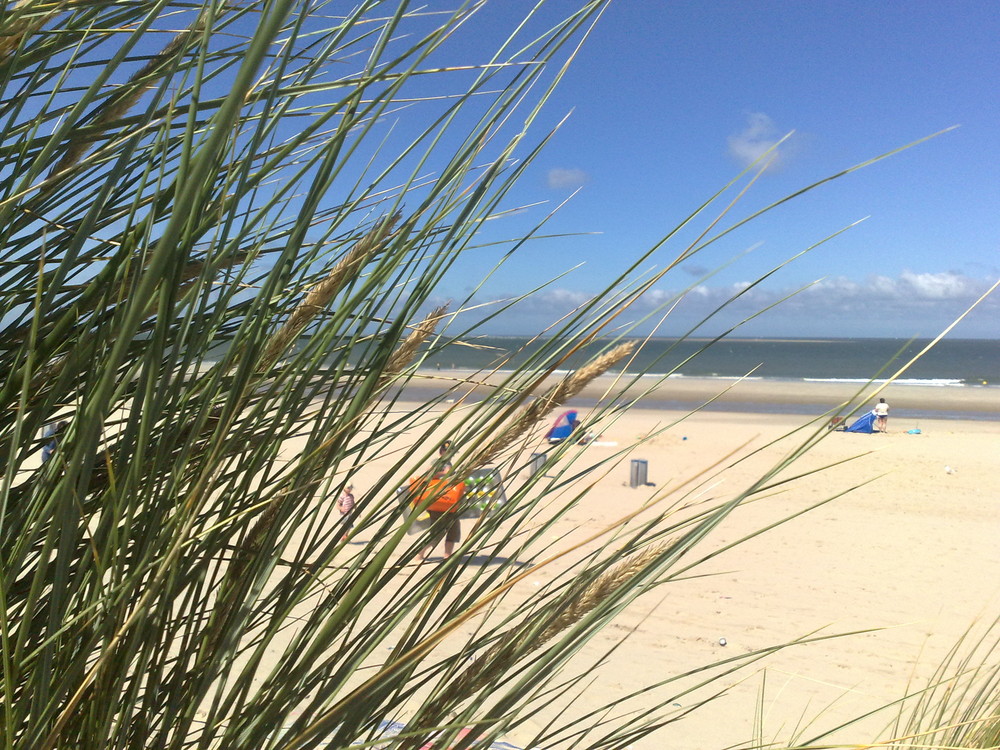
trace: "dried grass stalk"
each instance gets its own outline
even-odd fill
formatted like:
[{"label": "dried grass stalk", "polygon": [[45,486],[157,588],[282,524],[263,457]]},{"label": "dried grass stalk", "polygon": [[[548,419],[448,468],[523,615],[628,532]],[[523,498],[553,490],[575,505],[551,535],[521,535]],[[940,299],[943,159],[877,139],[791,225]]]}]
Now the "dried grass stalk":
[{"label": "dried grass stalk", "polygon": [[410,364],[421,346],[435,331],[438,324],[447,312],[447,306],[440,306],[433,310],[420,322],[413,329],[390,356],[383,370],[382,377],[383,381],[393,378]]},{"label": "dried grass stalk", "polygon": [[494,441],[487,446],[473,462],[473,466],[482,466],[491,462],[504,450],[516,442],[527,432],[535,428],[538,422],[553,410],[579,393],[589,383],[601,375],[618,362],[632,353],[635,347],[635,342],[628,342],[619,345],[605,353],[598,356],[581,368],[570,374],[520,411]]},{"label": "dried grass stalk", "polygon": [[[411,333],[391,356],[383,373],[383,378],[390,378],[410,362],[421,344],[434,332],[438,323],[446,313],[447,307],[438,307],[413,328]],[[240,550],[243,554],[255,555],[259,552],[263,541],[276,522],[287,495],[283,494],[265,510],[252,529]],[[315,289],[326,283],[322,281],[310,294],[299,309],[303,308],[312,298],[314,302],[319,299],[321,295],[314,295]],[[242,558],[237,556],[234,560],[234,564]],[[337,268],[344,266],[344,261]],[[399,367],[393,372],[392,367]],[[372,237],[371,232],[366,239]]]},{"label": "dried grass stalk", "polygon": [[63,8],[70,4],[67,2],[57,3],[48,10],[35,14],[27,12],[28,6],[35,4],[30,0],[18,0],[5,10],[5,15],[10,17],[22,12],[21,17],[8,24],[5,33],[0,34],[0,61],[9,56],[22,44],[25,38],[36,31]]},{"label": "dried grass stalk", "polygon": [[[533,622],[529,621],[512,628],[501,636],[498,642],[477,659],[438,697],[432,700],[421,714],[420,722],[428,726],[439,725],[453,707],[489,683],[491,677],[507,673],[510,667],[529,653],[538,650],[560,633],[573,625],[645,570],[670,547],[670,542],[649,547],[613,567],[582,588],[574,597],[571,593],[562,600],[568,603],[545,627],[540,633],[532,634]],[[548,616],[549,610],[541,610],[540,616]]]},{"label": "dried grass stalk", "polygon": [[[249,561],[260,552],[264,541],[273,528],[287,499],[287,493],[283,493],[267,508],[254,525],[234,557],[230,570],[234,578],[241,577]],[[409,363],[419,347],[433,332],[446,311],[447,307],[439,307],[434,310],[417,325],[411,333],[391,356],[383,373],[383,378],[390,378]],[[302,310],[309,302],[321,306],[330,300],[324,299],[326,282],[349,262],[360,263],[379,242],[373,241],[351,260],[342,261],[326,281],[320,283],[313,289],[298,310]],[[352,250],[352,254],[361,244],[370,239],[376,234],[376,228]],[[324,288],[317,293],[319,286]],[[393,371],[393,367],[399,368]]]},{"label": "dried grass stalk", "polygon": [[560,632],[574,624],[608,598],[618,589],[644,570],[656,559],[668,549],[667,543],[650,547],[627,559],[605,572],[584,588],[582,592],[542,632],[532,643],[533,650],[539,648]]},{"label": "dried grass stalk", "polygon": [[144,66],[131,77],[120,93],[107,100],[95,116],[87,129],[89,134],[83,135],[74,130],[64,155],[48,174],[51,177],[77,164],[89,151],[96,136],[119,121],[145,93],[152,89],[164,72],[168,63],[185,47],[189,39],[195,34],[203,31],[204,23],[203,17],[199,17],[189,28],[175,35],[171,40],[159,53],[148,60]]},{"label": "dried grass stalk", "polygon": [[347,281],[355,275],[390,236],[401,216],[397,213],[379,220],[370,231],[353,246],[323,280],[314,285],[286,322],[268,341],[258,366],[258,371],[267,371],[288,348],[309,322],[322,312],[342,289]]}]

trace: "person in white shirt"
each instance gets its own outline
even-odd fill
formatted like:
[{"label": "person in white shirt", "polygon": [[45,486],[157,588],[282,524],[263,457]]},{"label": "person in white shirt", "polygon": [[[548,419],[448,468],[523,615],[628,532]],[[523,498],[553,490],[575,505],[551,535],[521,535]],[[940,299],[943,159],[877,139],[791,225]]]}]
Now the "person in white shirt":
[{"label": "person in white shirt", "polygon": [[887,431],[887,422],[889,410],[889,406],[886,402],[885,398],[880,398],[878,403],[874,406],[874,412],[876,416],[876,428],[879,432],[886,433]]}]

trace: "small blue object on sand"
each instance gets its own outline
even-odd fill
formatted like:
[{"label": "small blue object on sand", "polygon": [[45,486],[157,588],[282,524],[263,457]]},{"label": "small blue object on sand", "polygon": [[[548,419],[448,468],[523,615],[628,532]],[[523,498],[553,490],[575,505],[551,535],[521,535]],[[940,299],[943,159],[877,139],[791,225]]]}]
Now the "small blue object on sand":
[{"label": "small blue object on sand", "polygon": [[907,434],[912,434],[916,435],[921,434],[921,430],[918,428],[914,428],[907,431]]}]

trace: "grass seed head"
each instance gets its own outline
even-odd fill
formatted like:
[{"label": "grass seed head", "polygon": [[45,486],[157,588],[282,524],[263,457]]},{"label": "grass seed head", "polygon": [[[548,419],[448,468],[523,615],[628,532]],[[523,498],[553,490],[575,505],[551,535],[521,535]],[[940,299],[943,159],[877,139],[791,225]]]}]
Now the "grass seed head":
[{"label": "grass seed head", "polygon": [[378,221],[366,235],[353,245],[327,276],[310,289],[303,300],[293,311],[284,325],[270,337],[257,368],[261,372],[269,369],[288,348],[310,321],[326,308],[346,284],[390,237],[394,227],[400,218],[399,214],[393,214]]},{"label": "grass seed head", "polygon": [[[431,724],[440,722],[450,710],[467,697],[488,684],[492,676],[506,673],[511,666],[529,653],[537,650],[599,606],[643,572],[670,548],[671,542],[648,547],[609,569],[589,583],[569,594],[560,601],[570,601],[539,633],[532,633],[534,622],[530,620],[515,626],[499,637],[498,641],[469,667],[425,708],[421,720]],[[543,618],[551,615],[551,609],[538,610],[537,617]]]},{"label": "grass seed head", "polygon": [[431,311],[422,321],[418,323],[390,356],[383,371],[383,380],[394,377],[410,364],[422,344],[433,335],[439,322],[447,312],[447,306],[440,306]]},{"label": "grass seed head", "polygon": [[602,375],[615,364],[631,354],[635,347],[635,342],[625,342],[596,357],[549,389],[541,396],[525,406],[491,444],[486,447],[474,462],[474,466],[483,466],[494,460],[500,453],[536,427],[539,421],[545,417],[553,410],[566,402],[582,391],[585,386]]}]

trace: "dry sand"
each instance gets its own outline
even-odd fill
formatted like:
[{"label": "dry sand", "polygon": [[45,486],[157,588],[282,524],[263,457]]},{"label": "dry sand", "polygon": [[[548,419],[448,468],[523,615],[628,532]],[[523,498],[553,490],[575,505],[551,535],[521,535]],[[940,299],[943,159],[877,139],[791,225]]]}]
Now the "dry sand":
[{"label": "dry sand", "polygon": [[[874,628],[885,630],[787,649],[740,673],[747,679],[715,702],[663,732],[669,747],[720,748],[751,738],[756,702],[763,692],[764,740],[786,740],[797,725],[819,714],[818,726],[826,728],[902,697],[910,678],[925,679],[975,620],[992,620],[1000,616],[1000,484],[996,467],[1000,448],[1000,422],[923,421],[920,436],[897,431],[884,435],[832,433],[795,465],[795,474],[866,453],[858,459],[801,479],[734,514],[706,546],[714,549],[870,479],[874,481],[727,552],[698,569],[711,577],[672,583],[642,601],[592,647],[594,654],[618,636],[629,634],[613,665],[602,670],[601,694],[617,694],[711,662],[798,638],[819,629],[831,634]],[[799,418],[706,412],[692,417],[633,453],[649,462],[649,479],[661,486],[699,473],[716,458],[743,445],[756,448],[778,439],[803,420]],[[604,524],[615,510],[630,510],[650,493],[620,486],[628,475],[624,466],[596,488],[585,526]],[[787,438],[723,475],[712,492],[722,496],[748,485],[799,441]],[[637,411],[603,438],[628,442],[671,415]],[[888,716],[841,735],[844,741],[867,742]],[[680,712],[704,692],[672,700]],[[663,740],[650,739],[635,748],[663,748]]]},{"label": "dry sand", "polygon": [[[930,399],[950,411],[999,412],[995,389],[911,389],[895,386],[886,393],[893,407],[888,434],[863,435],[819,430],[827,436],[794,466],[794,474],[831,467],[779,487],[737,512],[704,543],[705,554],[827,498],[846,494],[698,566],[701,577],[675,581],[647,594],[586,647],[576,663],[583,668],[625,637],[611,661],[591,672],[595,684],[574,702],[577,713],[650,683],[818,631],[830,634],[869,629],[880,630],[784,649],[707,689],[672,697],[669,707],[680,714],[721,686],[729,687],[723,696],[632,748],[721,748],[752,739],[759,700],[765,740],[784,740],[817,715],[817,728],[825,728],[902,697],[911,681],[926,679],[970,625],[993,621],[1000,613],[1000,421],[920,419],[920,434],[907,434],[915,422],[906,416],[906,405]],[[748,458],[707,483],[703,496],[726,498],[749,486],[807,435],[783,437],[809,419],[805,416],[716,411],[695,413],[637,408],[603,430],[599,440],[583,449],[582,460],[600,460],[665,427],[669,428],[619,458],[618,463],[564,520],[565,543],[600,529],[654,497],[676,491],[730,453]],[[815,404],[821,402],[832,408],[858,387],[741,383],[738,402]],[[840,739],[866,743],[892,716],[888,715],[840,735]],[[630,459],[646,459],[651,487],[628,488]],[[718,382],[684,381],[685,399],[698,400],[718,390]],[[359,488],[382,470],[377,460],[353,478]],[[542,585],[559,572],[552,568],[525,585]],[[510,741],[524,743],[531,736],[524,731],[512,733]],[[537,718],[541,723],[561,707],[555,704]],[[690,689],[698,679],[677,682],[677,690]]]}]

